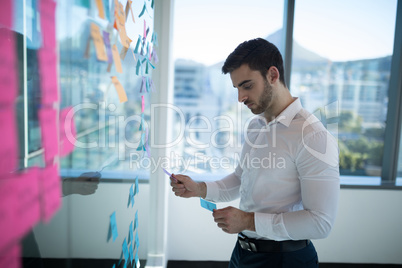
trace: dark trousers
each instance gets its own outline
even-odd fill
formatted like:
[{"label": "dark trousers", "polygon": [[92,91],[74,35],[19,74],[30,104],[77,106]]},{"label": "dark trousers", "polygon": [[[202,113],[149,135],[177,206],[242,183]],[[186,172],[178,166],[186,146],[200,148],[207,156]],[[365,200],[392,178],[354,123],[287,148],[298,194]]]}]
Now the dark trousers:
[{"label": "dark trousers", "polygon": [[309,243],[309,245],[302,249],[296,251],[290,252],[280,252],[260,253],[256,253],[246,250],[242,249],[238,241],[232,253],[231,259],[229,264],[229,268],[260,268],[264,267],[287,268],[303,268],[318,267],[318,258],[317,253],[314,246],[312,242]]}]

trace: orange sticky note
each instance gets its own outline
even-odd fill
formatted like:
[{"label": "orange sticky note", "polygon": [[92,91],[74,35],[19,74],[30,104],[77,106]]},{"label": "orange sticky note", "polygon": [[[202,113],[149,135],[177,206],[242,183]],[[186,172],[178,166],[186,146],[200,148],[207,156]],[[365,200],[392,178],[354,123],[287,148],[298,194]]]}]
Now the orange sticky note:
[{"label": "orange sticky note", "polygon": [[125,27],[125,13],[123,5],[120,3],[119,3],[115,10],[115,15],[116,19],[115,23],[117,27],[122,45],[127,48],[129,48],[130,44],[132,41],[127,35]]},{"label": "orange sticky note", "polygon": [[126,102],[128,100],[127,97],[126,93],[123,87],[120,83],[116,76],[112,76],[112,82],[114,85],[118,94],[120,102]]},{"label": "orange sticky note", "polygon": [[116,71],[120,73],[123,73],[121,62],[117,46],[114,44],[112,47],[112,52],[114,63],[115,63]]},{"label": "orange sticky note", "polygon": [[97,58],[98,60],[103,61],[108,61],[108,57],[107,56],[103,39],[101,35],[99,27],[94,23],[91,23],[91,36],[94,42]]},{"label": "orange sticky note", "polygon": [[102,0],[95,0],[99,13],[99,17],[103,19],[105,19],[105,14],[103,6],[103,4]]},{"label": "orange sticky note", "polygon": [[123,61],[124,60],[128,50],[128,48],[123,46],[120,52],[120,57]]},{"label": "orange sticky note", "polygon": [[[126,6],[126,10],[127,10],[127,6],[129,7],[131,14],[133,22],[135,23],[134,12],[133,14],[132,5],[132,1],[130,0],[128,0]],[[127,11],[126,12],[127,15]]]}]

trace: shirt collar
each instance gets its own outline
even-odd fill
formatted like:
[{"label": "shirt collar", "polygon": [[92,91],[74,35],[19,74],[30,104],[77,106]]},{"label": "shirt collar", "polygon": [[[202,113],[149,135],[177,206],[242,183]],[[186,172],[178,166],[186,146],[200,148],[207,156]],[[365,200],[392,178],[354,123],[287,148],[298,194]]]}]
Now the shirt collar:
[{"label": "shirt collar", "polygon": [[299,113],[302,108],[302,106],[299,98],[295,97],[294,97],[292,103],[287,107],[273,120],[268,123],[267,122],[265,116],[264,118],[264,113],[259,114],[258,117],[263,122],[267,125],[270,125],[275,123],[278,122],[282,124],[288,128],[291,122],[297,114],[298,113]]}]

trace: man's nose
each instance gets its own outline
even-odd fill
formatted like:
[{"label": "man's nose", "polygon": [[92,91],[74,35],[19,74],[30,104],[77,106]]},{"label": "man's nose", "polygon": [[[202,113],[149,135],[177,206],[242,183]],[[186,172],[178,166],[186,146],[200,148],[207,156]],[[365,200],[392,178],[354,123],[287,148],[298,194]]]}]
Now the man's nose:
[{"label": "man's nose", "polygon": [[243,91],[239,89],[238,92],[238,101],[241,103],[245,102],[248,98],[244,91]]}]

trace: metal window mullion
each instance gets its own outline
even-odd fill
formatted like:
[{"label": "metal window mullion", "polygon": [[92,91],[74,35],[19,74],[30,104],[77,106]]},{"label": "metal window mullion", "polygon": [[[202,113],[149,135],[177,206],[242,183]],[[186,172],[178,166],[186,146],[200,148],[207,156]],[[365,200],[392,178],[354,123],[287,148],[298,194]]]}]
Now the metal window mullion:
[{"label": "metal window mullion", "polygon": [[282,36],[282,40],[284,63],[284,71],[285,81],[288,88],[290,90],[291,67],[292,61],[293,37],[294,14],[295,10],[295,0],[284,0],[284,11]]},{"label": "metal window mullion", "polygon": [[383,156],[381,181],[383,185],[394,184],[396,179],[398,166],[398,157],[400,145],[401,124],[402,112],[401,106],[402,102],[402,38],[401,31],[402,33],[402,0],[398,0],[397,9],[395,30],[394,45],[391,67],[391,72],[389,84],[388,99],[388,108],[385,131]]},{"label": "metal window mullion", "polygon": [[24,145],[23,167],[26,168],[28,167],[29,154],[29,150],[28,145],[29,147],[28,126],[28,100],[27,77],[27,53],[26,30],[26,0],[22,0],[23,26],[23,101],[23,132],[24,142],[23,147]]}]

